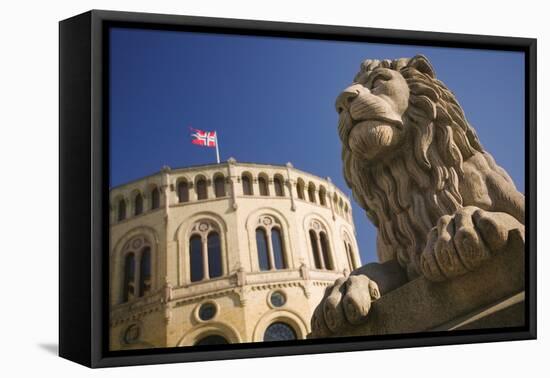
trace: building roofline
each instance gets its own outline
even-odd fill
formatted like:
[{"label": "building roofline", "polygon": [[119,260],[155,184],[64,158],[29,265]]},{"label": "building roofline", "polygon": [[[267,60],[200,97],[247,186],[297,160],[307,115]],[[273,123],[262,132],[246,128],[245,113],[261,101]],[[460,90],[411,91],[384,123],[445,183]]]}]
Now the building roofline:
[{"label": "building roofline", "polygon": [[[288,164],[277,164],[263,163],[247,162],[235,161],[234,164],[238,166],[248,165],[253,166],[274,167],[294,170],[306,175],[312,176],[322,181],[329,182],[349,200],[351,198],[336,185],[330,181],[329,177],[322,177],[317,175],[297,168],[293,166],[288,167]],[[219,163],[200,164],[174,168],[168,167],[170,173],[186,171],[191,171],[204,168],[212,168],[217,166],[222,167],[226,167],[230,164],[227,160],[223,162]],[[109,190],[117,189],[161,174],[163,169],[157,171],[139,178],[131,180],[115,186],[110,187]]]}]

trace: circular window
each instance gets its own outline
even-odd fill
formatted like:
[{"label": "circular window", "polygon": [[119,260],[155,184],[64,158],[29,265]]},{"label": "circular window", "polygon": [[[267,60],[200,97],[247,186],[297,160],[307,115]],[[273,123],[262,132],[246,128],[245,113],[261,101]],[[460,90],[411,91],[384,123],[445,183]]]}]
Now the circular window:
[{"label": "circular window", "polygon": [[284,294],[283,293],[279,291],[276,291],[271,294],[270,299],[271,304],[275,307],[279,307],[283,306],[286,302],[286,298]]},{"label": "circular window", "polygon": [[128,327],[124,333],[124,342],[128,344],[135,342],[139,339],[140,333],[140,329],[138,325],[137,324],[133,324]]},{"label": "circular window", "polygon": [[292,327],[291,327],[285,323],[277,322],[270,325],[266,330],[264,334],[264,341],[274,341],[293,340],[297,339],[296,334]]},{"label": "circular window", "polygon": [[211,320],[216,314],[217,310],[215,304],[211,303],[205,303],[199,308],[198,315],[200,319],[204,321]]},{"label": "circular window", "polygon": [[198,341],[195,345],[218,345],[229,344],[229,342],[223,337],[219,335],[211,335],[203,338]]}]

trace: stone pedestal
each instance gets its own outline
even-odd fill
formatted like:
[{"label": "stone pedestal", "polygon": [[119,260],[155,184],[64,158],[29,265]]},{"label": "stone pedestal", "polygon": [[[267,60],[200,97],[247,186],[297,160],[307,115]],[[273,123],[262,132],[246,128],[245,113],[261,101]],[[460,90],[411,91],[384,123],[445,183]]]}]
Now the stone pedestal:
[{"label": "stone pedestal", "polygon": [[446,282],[438,283],[431,282],[423,278],[419,278],[385,295],[374,303],[364,324],[346,328],[331,337],[348,336],[399,334],[432,331],[494,328],[523,326],[525,321],[524,276],[525,269],[523,245],[512,246],[504,253],[490,259],[476,271]]}]

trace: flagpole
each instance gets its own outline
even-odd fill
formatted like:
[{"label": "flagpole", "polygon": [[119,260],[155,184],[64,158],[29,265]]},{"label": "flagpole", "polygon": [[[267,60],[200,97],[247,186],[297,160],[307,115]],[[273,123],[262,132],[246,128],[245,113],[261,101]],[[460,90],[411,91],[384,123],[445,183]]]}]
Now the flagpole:
[{"label": "flagpole", "polygon": [[216,150],[217,164],[220,164],[219,149],[218,144],[219,146],[218,136],[217,131],[215,131],[216,139]]}]

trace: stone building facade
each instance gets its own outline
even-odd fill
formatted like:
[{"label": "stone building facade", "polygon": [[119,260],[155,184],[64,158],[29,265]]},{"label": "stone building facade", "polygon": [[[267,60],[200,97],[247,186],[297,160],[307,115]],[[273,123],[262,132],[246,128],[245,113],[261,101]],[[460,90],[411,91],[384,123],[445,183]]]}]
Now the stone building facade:
[{"label": "stone building facade", "polygon": [[242,163],[230,159],[225,163],[174,169],[165,167],[159,173],[110,189],[110,350],[264,341],[305,338],[310,331],[310,319],[327,286],[361,265],[355,234],[349,198],[329,181],[296,169],[290,163],[285,166]]}]

